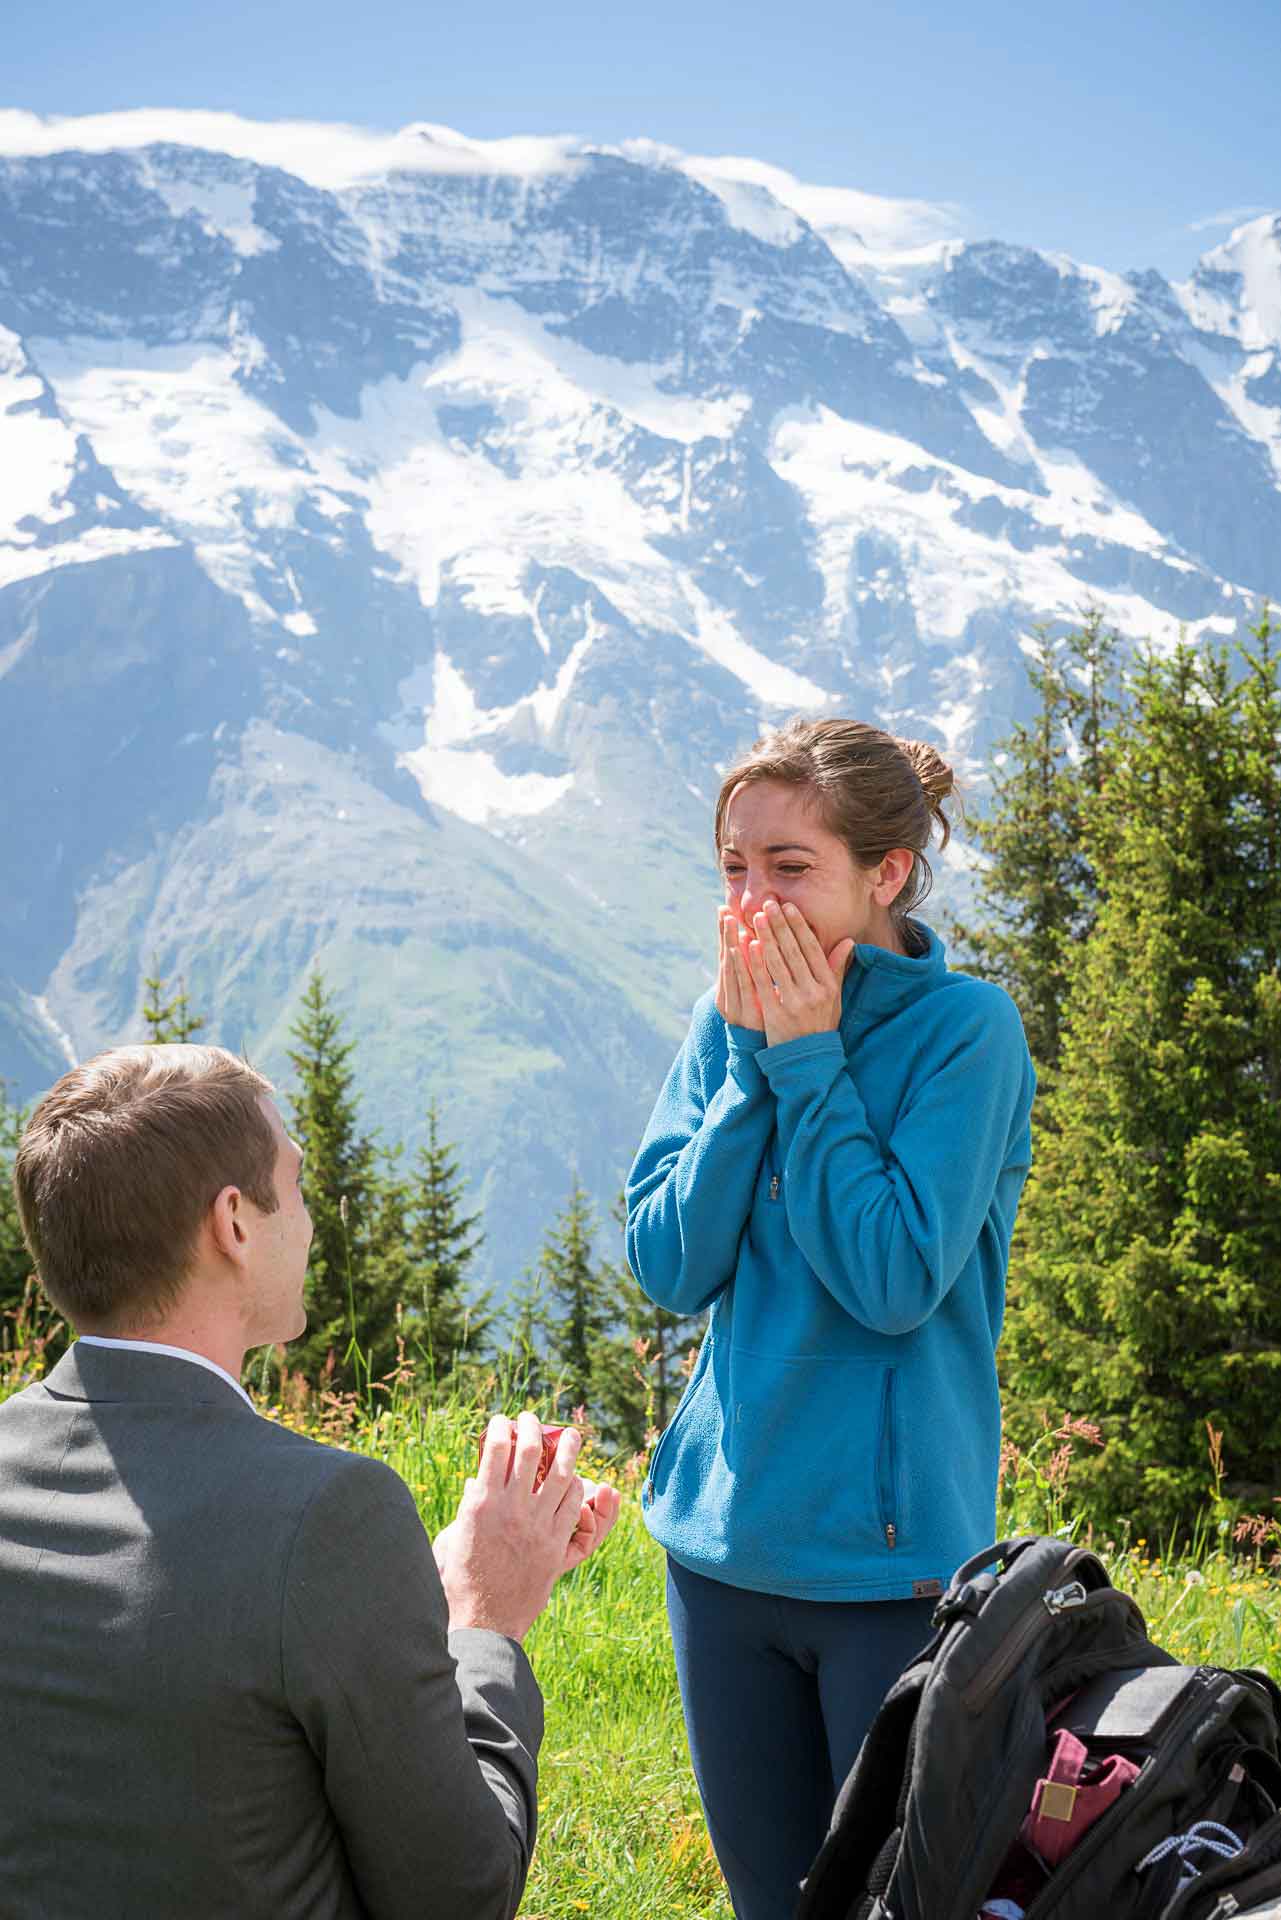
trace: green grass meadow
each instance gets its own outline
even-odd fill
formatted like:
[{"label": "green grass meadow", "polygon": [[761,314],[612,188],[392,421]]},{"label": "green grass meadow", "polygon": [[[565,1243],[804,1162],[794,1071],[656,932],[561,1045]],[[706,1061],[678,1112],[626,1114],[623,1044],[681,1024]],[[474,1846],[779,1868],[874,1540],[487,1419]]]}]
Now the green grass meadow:
[{"label": "green grass meadow", "polygon": [[[659,1920],[660,1916],[732,1920],[732,1911],[712,1855],[691,1774],[665,1616],[663,1555],[642,1524],[636,1466],[616,1468],[587,1451],[582,1470],[594,1478],[610,1477],[626,1490],[619,1521],[600,1551],[560,1584],[525,1644],[546,1700],[546,1733],[540,1757],[540,1825],[535,1859],[521,1911],[526,1920],[569,1920],[588,1912],[597,1920]],[[346,1445],[387,1461],[412,1488],[429,1533],[451,1520],[488,1414],[476,1403],[449,1396],[430,1410],[398,1393],[372,1419],[342,1403],[331,1403],[329,1431]],[[307,1427],[308,1418],[285,1414],[293,1422]]]},{"label": "green grass meadow", "polygon": [[[620,1521],[597,1555],[561,1583],[526,1645],[546,1700],[546,1736],[541,1758],[540,1839],[522,1910],[523,1920],[567,1920],[586,1912],[601,1920],[658,1920],[661,1915],[733,1920],[711,1851],[691,1775],[665,1616],[663,1556],[644,1528],[639,1499],[642,1463],[605,1461],[586,1450],[583,1471],[625,1488]],[[1208,1519],[1182,1553],[1167,1553],[1145,1539],[1095,1542],[1115,1582],[1139,1600],[1154,1639],[1187,1664],[1262,1665],[1281,1681],[1281,1582],[1271,1564],[1274,1536],[1240,1546],[1226,1514]],[[352,1406],[331,1405],[331,1429],[343,1443],[386,1460],[412,1487],[429,1532],[451,1520],[487,1416],[486,1406],[445,1395],[426,1408],[404,1391],[393,1390],[372,1418]],[[1070,1514],[1070,1472],[1082,1432],[1064,1428],[1019,1458],[1008,1449],[1003,1461],[1000,1532],[1081,1532]],[[1213,1515],[1214,1478],[1207,1460],[1207,1516]]]},{"label": "green grass meadow", "polygon": [[[603,1460],[588,1444],[582,1470],[622,1486],[625,1500],[618,1524],[600,1551],[561,1584],[526,1644],[546,1700],[546,1733],[540,1761],[540,1832],[522,1911],[523,1920],[677,1920],[733,1920],[710,1847],[691,1775],[665,1616],[663,1557],[644,1529],[638,1497],[644,1462]],[[1176,1551],[1144,1538],[1094,1541],[1116,1583],[1138,1599],[1154,1638],[1183,1662],[1264,1666],[1281,1680],[1281,1595],[1275,1523],[1261,1520],[1250,1531],[1224,1507],[1208,1463],[1206,1516],[1191,1542]],[[490,1379],[479,1391],[424,1394],[409,1368],[364,1397],[311,1394],[287,1376],[281,1400],[260,1399],[263,1413],[322,1439],[383,1459],[410,1485],[429,1533],[452,1519],[489,1410],[504,1403],[500,1384]],[[1071,1468],[1076,1449],[1088,1444],[1089,1423],[1077,1420],[1021,1455],[1007,1447],[1002,1464],[1000,1531],[1082,1533],[1071,1512]],[[0,1398],[40,1373],[40,1354],[12,1349],[0,1356]]]}]

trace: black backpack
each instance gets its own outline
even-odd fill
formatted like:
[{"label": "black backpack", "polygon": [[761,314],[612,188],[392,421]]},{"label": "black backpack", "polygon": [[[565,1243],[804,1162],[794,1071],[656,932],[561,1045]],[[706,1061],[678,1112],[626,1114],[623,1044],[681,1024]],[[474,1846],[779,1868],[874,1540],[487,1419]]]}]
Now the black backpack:
[{"label": "black backpack", "polygon": [[[935,1635],[888,1692],[837,1800],[828,1835],[803,1884],[796,1920],[973,1920],[1013,1865],[1032,1875],[1031,1892],[1010,1908],[1032,1920],[1225,1920],[1235,1915],[1281,1918],[1281,1692],[1262,1671],[1182,1667],[1149,1640],[1138,1604],[1112,1586],[1099,1557],[1060,1539],[1032,1537],[1001,1543],[960,1567],[933,1616]],[[1055,1866],[1019,1854],[1035,1799],[1044,1788],[1051,1742],[1065,1726],[1088,1754],[1084,1778],[1119,1767],[1128,1783]],[[1073,1789],[1055,1813],[1071,1820]]]}]

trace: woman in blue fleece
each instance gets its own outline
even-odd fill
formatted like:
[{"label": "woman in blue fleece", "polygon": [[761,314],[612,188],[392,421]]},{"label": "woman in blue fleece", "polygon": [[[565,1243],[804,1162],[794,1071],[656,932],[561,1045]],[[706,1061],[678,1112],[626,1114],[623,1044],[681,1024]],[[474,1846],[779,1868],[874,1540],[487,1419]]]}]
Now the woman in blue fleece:
[{"label": "woman in blue fleece", "polygon": [[688,1034],[660,1094],[627,1184],[627,1244],[632,1271],[653,1301],[683,1314],[710,1308],[709,1326],[687,1389],[654,1454],[643,1496],[648,1527],[668,1553],[668,1602],[692,1757],[711,1835],[740,1920],[788,1920],[844,1778],[885,1689],[928,1637],[931,1608],[954,1567],[993,1537],[1000,1414],[995,1363],[1011,1229],[1029,1162],[1033,1072],[1017,1008],[1000,987],[948,969],[938,936],[909,914],[931,881],[925,852],[936,824],[946,844],[952,774],[932,748],[847,720],[792,721],[728,769],[717,802],[714,831],[724,879],[717,986],[696,1004]]}]

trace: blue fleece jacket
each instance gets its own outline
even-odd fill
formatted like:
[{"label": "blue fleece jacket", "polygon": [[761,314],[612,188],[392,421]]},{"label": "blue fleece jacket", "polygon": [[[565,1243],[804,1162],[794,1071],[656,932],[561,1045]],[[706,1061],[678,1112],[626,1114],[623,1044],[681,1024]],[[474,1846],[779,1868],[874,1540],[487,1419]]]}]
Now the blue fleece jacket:
[{"label": "blue fleece jacket", "polygon": [[859,945],[845,979],[840,1029],[767,1047],[763,1033],[726,1025],[709,992],[695,1006],[689,1033],[661,1091],[627,1184],[627,1251],[633,1273],[652,1300],[677,1312],[712,1311],[690,1383],[656,1448],[643,1496],[649,1530],[683,1567],[748,1589],[821,1600],[879,1600],[934,1591],[961,1561],[993,1538],[1000,1413],[994,1354],[1002,1323],[1008,1250],[1018,1199],[1029,1168],[1033,1071],[1017,1007],[1000,987],[948,969],[942,944],[932,930],[913,922],[928,949],[917,958]]}]

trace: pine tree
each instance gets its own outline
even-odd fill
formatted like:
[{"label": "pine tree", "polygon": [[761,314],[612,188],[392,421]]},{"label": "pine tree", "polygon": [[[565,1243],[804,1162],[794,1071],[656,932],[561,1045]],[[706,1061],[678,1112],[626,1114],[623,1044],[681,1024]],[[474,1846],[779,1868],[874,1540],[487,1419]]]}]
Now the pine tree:
[{"label": "pine tree", "polygon": [[148,1044],[157,1045],[189,1042],[205,1025],[204,1018],[191,1014],[184,982],[180,984],[179,991],[167,1002],[164,997],[167,983],[156,971],[143,980],[148,996],[143,1009],[143,1016],[149,1030]]},{"label": "pine tree", "polygon": [[29,1114],[9,1101],[4,1084],[0,1081],[0,1395],[45,1374],[65,1350],[73,1333],[37,1284],[35,1272],[20,1229],[16,1196],[12,1182],[14,1158]]},{"label": "pine tree", "polygon": [[548,1352],[563,1398],[570,1409],[594,1404],[599,1342],[610,1331],[610,1316],[601,1296],[600,1276],[593,1257],[594,1222],[587,1196],[575,1178],[566,1205],[544,1239],[539,1261],[545,1305]]},{"label": "pine tree", "polygon": [[[544,1368],[562,1412],[582,1406],[609,1450],[641,1449],[651,1416],[657,1418],[659,1399],[673,1403],[678,1394],[672,1327],[688,1334],[688,1321],[667,1314],[660,1328],[654,1324],[658,1311],[640,1293],[625,1266],[595,1256],[593,1214],[580,1184],[573,1182],[567,1204],[544,1240],[535,1290],[527,1287],[517,1300],[527,1328],[535,1318]],[[658,1333],[657,1366],[652,1340]]]},{"label": "pine tree", "polygon": [[[0,1081],[0,1316],[16,1314],[22,1304],[32,1269],[32,1263],[20,1230],[16,1197],[12,1183],[14,1159],[27,1117],[24,1111],[9,1102],[4,1083]],[[5,1329],[0,1325],[0,1337]]]},{"label": "pine tree", "polygon": [[430,1355],[435,1378],[443,1378],[460,1358],[475,1355],[492,1321],[488,1294],[470,1296],[467,1285],[468,1274],[485,1236],[475,1231],[481,1215],[465,1215],[462,1208],[463,1185],[453,1147],[440,1138],[438,1107],[433,1100],[428,1109],[428,1138],[416,1156],[416,1177],[405,1189],[410,1216],[406,1237],[407,1286],[403,1297],[412,1314],[413,1329]]},{"label": "pine tree", "polygon": [[387,1247],[386,1200],[374,1141],[360,1131],[350,1058],[354,1045],[342,1039],[342,1023],[319,972],[311,975],[292,1034],[298,1046],[288,1054],[299,1081],[291,1102],[298,1141],[304,1153],[303,1186],[315,1230],[308,1267],[308,1330],[290,1352],[290,1363],[316,1383],[326,1375],[332,1352],[332,1383],[348,1389],[388,1371],[395,1360],[396,1275],[380,1257]]},{"label": "pine tree", "polygon": [[[415,1281],[409,1247],[412,1184],[403,1171],[404,1148],[400,1145],[385,1149],[370,1139],[369,1183],[363,1214],[366,1228],[360,1258],[362,1299],[392,1310],[376,1349],[362,1350],[370,1365],[369,1377],[376,1380],[388,1371],[394,1357],[388,1343],[401,1331],[411,1341],[412,1330],[400,1312],[413,1298]],[[348,1245],[352,1244],[350,1232],[352,1213],[348,1206]]]},{"label": "pine tree", "polygon": [[[706,1315],[679,1315],[650,1301],[634,1279],[624,1259],[609,1268],[608,1283],[620,1332],[602,1347],[598,1361],[597,1397],[602,1410],[602,1424],[612,1446],[641,1451],[651,1426],[660,1432],[668,1423],[686,1383],[690,1366],[706,1323]],[[625,1204],[620,1196],[613,1214],[621,1239],[625,1223]]]},{"label": "pine tree", "polygon": [[541,1412],[550,1408],[555,1387],[548,1344],[548,1313],[542,1267],[525,1271],[507,1295],[502,1316],[502,1377],[510,1412],[527,1405]]},{"label": "pine tree", "polygon": [[638,1452],[643,1449],[655,1393],[654,1366],[644,1310],[647,1306],[625,1265],[602,1261],[596,1272],[597,1298],[602,1324],[593,1348],[591,1407],[593,1419],[608,1450]]},{"label": "pine tree", "polygon": [[639,1300],[631,1322],[637,1336],[646,1343],[646,1359],[653,1379],[653,1424],[660,1432],[668,1424],[688,1380],[692,1360],[701,1342],[706,1325],[706,1315],[680,1315],[653,1303],[636,1288]]},{"label": "pine tree", "polygon": [[1001,743],[991,809],[975,822],[975,833],[990,862],[976,876],[976,923],[950,922],[949,937],[961,965],[1006,987],[1019,1006],[1042,1085],[1047,1084],[1060,1055],[1060,1017],[1073,955],[1088,935],[1097,906],[1097,876],[1083,842],[1083,814],[1106,778],[1109,728],[1117,712],[1113,689],[1117,637],[1104,631],[1099,613],[1090,613],[1082,627],[1056,643],[1042,630],[1035,635],[1029,677],[1040,702],[1034,719]]},{"label": "pine tree", "polygon": [[1071,971],[1060,1069],[1046,1096],[1011,1264],[1010,1309],[1002,1361],[1014,1438],[1034,1431],[1038,1410],[1091,1416],[1103,1428],[1106,1446],[1082,1466],[1087,1511],[1101,1521],[1132,1515],[1147,1531],[1187,1524],[1206,1494],[1205,1420],[1222,1430],[1228,1492],[1246,1502],[1268,1501],[1281,1478],[1281,1103],[1281,695],[1273,631],[1265,618],[1242,653],[1181,645],[1170,659],[1144,658],[1133,676],[1131,705],[1111,731],[1106,779],[1084,816],[1085,856],[1106,880],[1091,936]]}]

